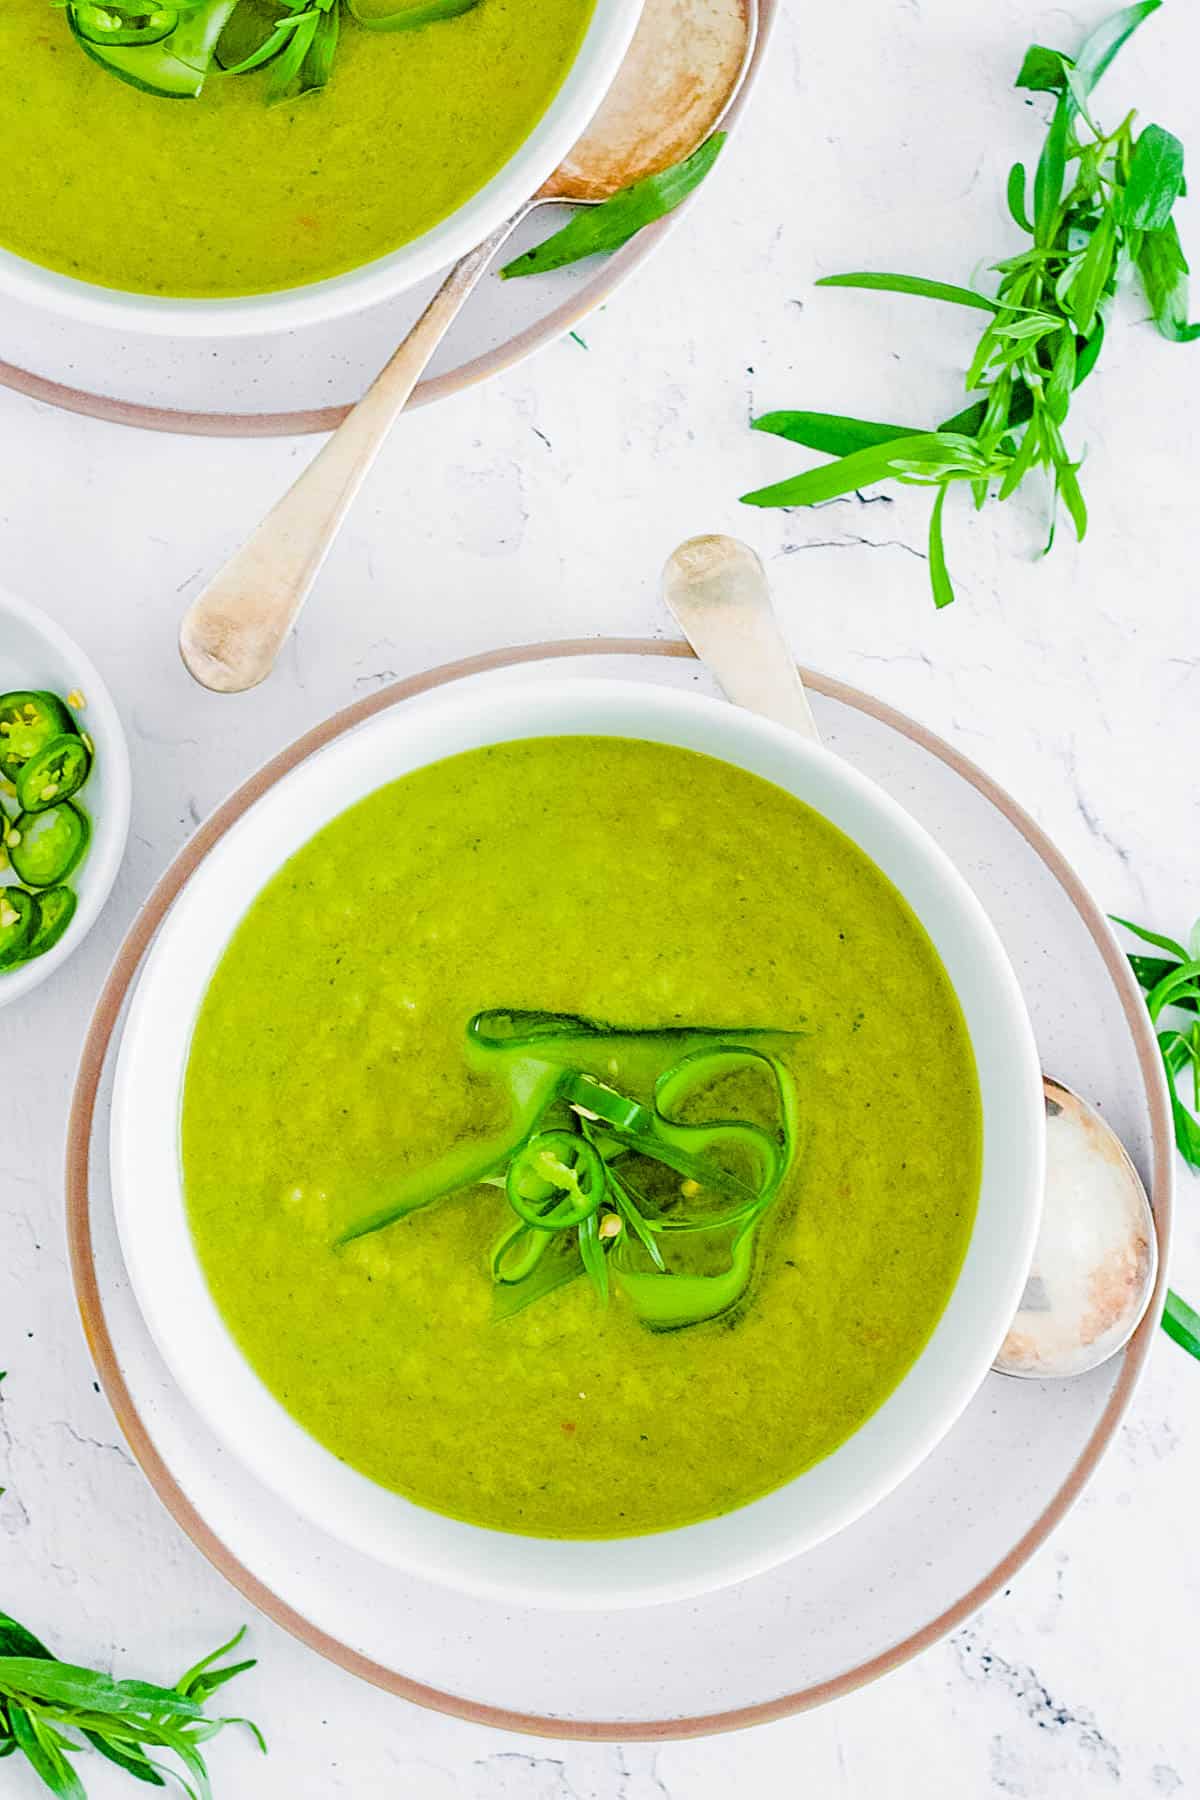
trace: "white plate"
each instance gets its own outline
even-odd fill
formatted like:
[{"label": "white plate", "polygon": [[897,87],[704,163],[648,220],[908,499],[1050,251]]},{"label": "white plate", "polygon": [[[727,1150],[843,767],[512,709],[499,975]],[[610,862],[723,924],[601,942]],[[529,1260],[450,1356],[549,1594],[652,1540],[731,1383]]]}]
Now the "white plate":
[{"label": "white plate", "polygon": [[[81,691],[86,705],[75,709],[81,729],[88,733],[96,748],[95,762],[80,800],[93,828],[86,857],[67,883],[77,894],[77,910],[60,942],[36,960],[0,973],[0,1008],[24,996],[50,977],[75,950],[90,930],[109,895],[125,851],[130,823],[131,780],[127,746],[114,702],[90,659],[51,617],[30,604],[0,590],[0,693],[16,690],[48,690],[65,699],[73,690]],[[15,880],[11,870],[0,872],[0,881]]]},{"label": "white plate", "polygon": [[[0,384],[70,411],[143,428],[188,434],[257,437],[331,430],[360,397],[439,286],[443,270],[404,294],[340,319],[257,335],[174,337],[148,331],[124,333],[82,320],[74,322],[0,291]],[[533,278],[505,282],[488,273],[436,355],[410,406],[446,397],[508,368],[570,330],[611,295],[664,239],[684,207],[645,230],[615,255]],[[747,78],[724,126],[733,130],[761,69],[777,0],[760,0],[759,30]],[[569,216],[569,209],[542,207],[513,234],[504,261],[545,237]],[[701,202],[707,182],[683,206]]]},{"label": "white plate", "polygon": [[[894,1666],[949,1629],[1006,1581],[1079,1495],[1126,1407],[1157,1325],[1157,1303],[1124,1356],[1093,1376],[1057,1385],[989,1378],[956,1427],[917,1472],[874,1511],[819,1548],[770,1574],[699,1600],[660,1606],[638,1614],[548,1612],[471,1599],[339,1547],[248,1476],[187,1407],[148,1338],[119,1257],[107,1180],[108,1049],[131,978],[162,914],[201,857],[239,812],[297,759],[355,721],[420,689],[422,679],[363,702],[272,763],[200,830],[151,898],[110,976],[85,1048],[72,1119],[68,1201],[75,1283],[102,1379],[133,1449],[163,1500],[204,1551],[250,1598],[324,1654],[401,1695],[478,1720],[561,1736],[663,1737],[743,1725],[821,1702]],[[825,741],[903,802],[937,837],[983,900],[1018,972],[1046,1066],[1097,1104],[1125,1141],[1151,1190],[1164,1254],[1170,1209],[1170,1128],[1158,1059],[1139,994],[1097,910],[1035,827],[985,777],[900,716],[834,684],[821,684],[813,706]],[[669,660],[673,645],[601,646],[566,667],[708,686],[694,662]],[[501,656],[466,665],[465,680],[510,681]],[[542,655],[520,675],[556,680],[565,666]]]}]

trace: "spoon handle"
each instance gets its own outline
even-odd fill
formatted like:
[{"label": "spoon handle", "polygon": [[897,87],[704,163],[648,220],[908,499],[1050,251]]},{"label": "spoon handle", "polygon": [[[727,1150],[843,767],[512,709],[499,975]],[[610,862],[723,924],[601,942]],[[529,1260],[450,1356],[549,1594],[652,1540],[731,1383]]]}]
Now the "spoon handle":
[{"label": "spoon handle", "polygon": [[181,625],[179,644],[185,666],[200,684],[219,693],[241,692],[260,683],[270,672],[362,482],[437,347],[496,252],[533,203],[527,203],[456,264],[400,346],[363,397],[284,496],[191,605]]},{"label": "spoon handle", "polygon": [[782,633],[761,560],[746,544],[725,535],[695,536],[679,546],[667,561],[662,578],[662,596],[693,648],[710,669],[731,702],[775,720],[818,742],[819,736],[793,656]]}]

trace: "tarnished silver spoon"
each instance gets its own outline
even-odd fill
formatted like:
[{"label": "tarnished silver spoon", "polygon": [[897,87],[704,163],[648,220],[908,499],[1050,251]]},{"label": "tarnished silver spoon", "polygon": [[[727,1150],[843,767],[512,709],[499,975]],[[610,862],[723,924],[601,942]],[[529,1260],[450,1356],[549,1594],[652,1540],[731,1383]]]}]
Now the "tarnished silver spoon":
[{"label": "tarnished silver spoon", "polygon": [[1044,1076],[1047,1118],[1047,1169],[1042,1221],[1032,1266],[1020,1308],[994,1366],[1002,1373],[1030,1378],[1079,1375],[1101,1365],[1127,1343],[1148,1306],[1157,1279],[1158,1253],[1152,1213],[1141,1179],[1116,1134],[1088,1103],[1056,1080]]},{"label": "tarnished silver spoon", "polygon": [[[1100,1365],[1125,1346],[1147,1309],[1157,1276],[1157,1246],[1152,1212],[1141,1179],[1115,1133],[1088,1104],[1056,1080],[1044,1076],[1047,1114],[1047,1167],[1042,1224],[1022,1304],[993,1367],[1001,1373],[1043,1379],[1080,1375]],[[818,740],[819,736],[807,697],[781,629],[761,561],[747,545],[726,536],[704,536],[682,543],[668,560],[663,574],[662,595],[687,639],[732,701]]]},{"label": "tarnished silver spoon", "polygon": [[535,207],[554,202],[595,203],[679,161],[699,146],[725,117],[744,81],[756,41],[758,0],[646,0],[642,17],[619,74],[587,131],[537,193],[454,267],[382,372],[286,494],[195,600],[182,621],[179,641],[183,662],[196,680],[213,691],[229,693],[251,689],[269,674],[365,476],[442,339],[504,240]]}]

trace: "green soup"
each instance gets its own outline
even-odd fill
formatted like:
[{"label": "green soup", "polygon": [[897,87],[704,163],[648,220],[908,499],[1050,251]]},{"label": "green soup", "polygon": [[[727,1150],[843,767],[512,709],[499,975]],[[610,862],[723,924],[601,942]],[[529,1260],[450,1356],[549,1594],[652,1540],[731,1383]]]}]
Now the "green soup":
[{"label": "green soup", "polygon": [[[942,1311],[960,1267],[977,1205],[982,1125],[973,1057],[958,1004],[929,939],[894,887],[847,838],[802,803],[762,780],[692,752],[615,738],[531,740],[456,757],[386,786],[336,819],[286,864],[248,910],[218,967],[195,1028],[182,1105],[182,1155],[192,1232],[216,1302],[252,1365],[291,1413],[342,1460],[419,1503],[482,1525],[545,1536],[608,1537],[659,1530],[723,1513],[783,1483],[828,1454],[873,1413],[915,1360]],[[482,1007],[540,1008],[639,1026],[694,1024],[805,1029],[784,1051],[799,1096],[799,1152],[760,1239],[751,1287],[731,1314],[678,1331],[654,1332],[634,1318],[617,1287],[606,1306],[578,1279],[503,1322],[492,1319],[489,1253],[506,1214],[503,1193],[478,1185],[338,1251],[333,1241],[388,1180],[495,1126],[505,1101],[464,1057],[463,1023]]]},{"label": "green soup", "polygon": [[372,33],[344,20],[331,84],[319,94],[268,107],[260,78],[210,75],[199,100],[166,99],[139,92],[92,62],[72,39],[64,12],[49,0],[5,0],[0,12],[0,164],[8,173],[0,191],[0,244],[42,265],[110,287],[171,296],[235,296],[290,287],[342,272],[382,255],[432,227],[483,186],[514,153],[547,108],[580,46],[593,0],[483,0],[471,13],[403,34]]}]

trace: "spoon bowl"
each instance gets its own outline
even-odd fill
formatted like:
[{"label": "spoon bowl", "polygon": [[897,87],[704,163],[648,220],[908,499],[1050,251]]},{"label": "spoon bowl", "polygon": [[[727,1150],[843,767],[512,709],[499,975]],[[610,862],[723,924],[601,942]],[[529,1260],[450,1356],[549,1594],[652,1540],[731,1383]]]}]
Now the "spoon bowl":
[{"label": "spoon bowl", "polygon": [[621,70],[588,128],[535,199],[597,203],[626,187],[682,160],[718,127],[740,89],[754,49],[757,32],[757,0],[648,0]]},{"label": "spoon bowl", "polygon": [[1142,1181],[1118,1137],[1094,1109],[1062,1084],[1046,1076],[1047,1150],[1046,1186],[1040,1233],[1022,1303],[994,1366],[998,1372],[1035,1380],[1081,1375],[1101,1365],[1125,1346],[1148,1307],[1157,1278],[1158,1256],[1152,1211]]}]

